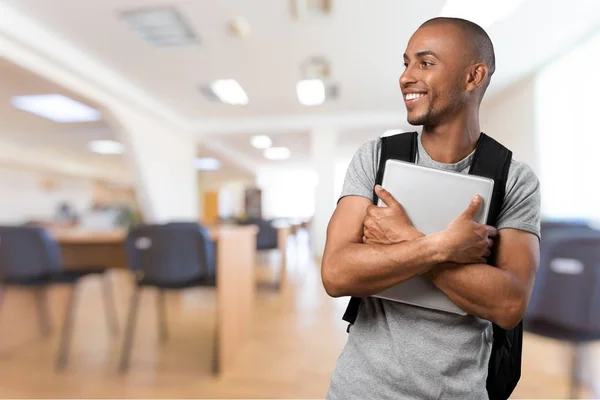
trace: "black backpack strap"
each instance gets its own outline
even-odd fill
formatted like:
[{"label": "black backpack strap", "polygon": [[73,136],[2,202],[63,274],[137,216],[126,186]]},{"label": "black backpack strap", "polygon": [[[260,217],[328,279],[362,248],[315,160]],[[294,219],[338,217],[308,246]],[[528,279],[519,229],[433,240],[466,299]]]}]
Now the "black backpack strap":
[{"label": "black backpack strap", "polygon": [[[493,344],[488,367],[488,375],[486,386],[490,400],[505,400],[509,398],[520,378],[521,372],[522,342],[523,334],[522,320],[514,329],[506,330],[493,323]],[[496,227],[501,210],[506,190],[506,184],[512,158],[512,152],[493,139],[482,133],[474,157],[471,169],[469,173],[494,179],[494,187],[487,224]],[[495,251],[487,262],[490,265],[495,265]]]},{"label": "black backpack strap", "polygon": [[[411,132],[398,134],[381,138],[381,150],[375,184],[380,184],[382,183],[385,164],[388,159],[392,159],[409,162],[415,162],[418,149],[417,132]],[[359,308],[362,300],[360,297],[351,297],[351,298],[342,319],[350,324],[354,323],[357,317]],[[373,203],[377,204],[378,200],[373,187]]]},{"label": "black backpack strap", "polygon": [[492,138],[482,133],[478,142],[470,170],[469,174],[490,178],[494,180],[494,188],[487,221],[488,225],[495,226],[499,217],[505,194],[505,188],[512,157],[512,152],[504,146]]}]

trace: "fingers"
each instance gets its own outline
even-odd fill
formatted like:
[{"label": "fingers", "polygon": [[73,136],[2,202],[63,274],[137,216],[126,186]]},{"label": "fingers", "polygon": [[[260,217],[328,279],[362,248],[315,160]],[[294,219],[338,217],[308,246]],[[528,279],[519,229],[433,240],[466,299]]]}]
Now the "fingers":
[{"label": "fingers", "polygon": [[486,225],[486,232],[488,237],[493,237],[497,236],[498,232],[496,228],[492,226]]},{"label": "fingers", "polygon": [[375,192],[378,197],[383,201],[386,206],[390,207],[401,208],[401,206],[399,202],[395,200],[393,196],[386,190],[381,187],[380,185],[376,185],[375,188]]},{"label": "fingers", "polygon": [[461,215],[464,219],[465,218],[473,220],[479,209],[481,205],[482,201],[482,199],[480,195],[476,195],[472,198],[471,202],[468,207]]}]

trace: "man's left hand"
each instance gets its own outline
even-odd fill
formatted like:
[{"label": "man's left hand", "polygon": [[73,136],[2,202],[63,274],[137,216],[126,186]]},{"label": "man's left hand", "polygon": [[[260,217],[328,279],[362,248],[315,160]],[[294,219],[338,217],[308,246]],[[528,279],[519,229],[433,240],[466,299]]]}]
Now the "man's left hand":
[{"label": "man's left hand", "polygon": [[374,191],[387,207],[379,207],[375,205],[370,205],[367,209],[367,214],[363,223],[363,242],[373,244],[383,244],[387,245],[399,243],[404,241],[416,239],[425,236],[422,232],[418,231],[412,224],[401,204],[386,190],[377,184]]}]

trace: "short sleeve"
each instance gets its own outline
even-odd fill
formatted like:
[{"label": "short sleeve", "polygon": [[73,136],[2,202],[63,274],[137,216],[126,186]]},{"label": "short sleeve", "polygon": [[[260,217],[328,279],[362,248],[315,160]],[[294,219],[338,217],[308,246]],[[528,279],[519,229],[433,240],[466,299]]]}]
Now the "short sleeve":
[{"label": "short sleeve", "polygon": [[510,228],[525,231],[534,234],[540,239],[541,197],[539,180],[533,171],[527,164],[513,160],[509,171],[504,202],[500,213],[496,227],[499,230],[505,228]]},{"label": "short sleeve", "polygon": [[346,196],[361,196],[372,200],[375,183],[380,146],[380,139],[376,139],[363,144],[356,152],[351,161],[347,169],[340,199]]}]

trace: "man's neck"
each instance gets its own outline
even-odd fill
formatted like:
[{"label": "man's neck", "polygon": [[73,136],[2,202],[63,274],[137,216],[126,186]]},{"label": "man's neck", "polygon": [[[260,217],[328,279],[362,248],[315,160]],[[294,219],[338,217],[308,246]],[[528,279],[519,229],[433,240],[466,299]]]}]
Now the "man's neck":
[{"label": "man's neck", "polygon": [[463,159],[471,153],[475,148],[481,132],[478,118],[472,118],[468,119],[456,119],[451,122],[439,125],[434,127],[428,126],[423,126],[422,143],[424,148],[432,159],[438,162],[450,164],[455,163]]}]

